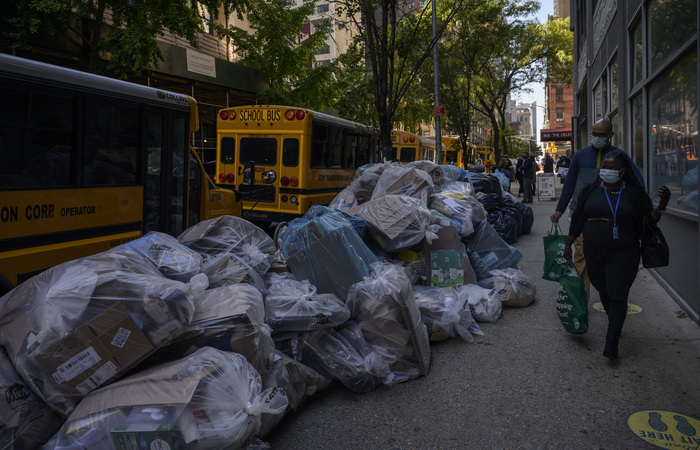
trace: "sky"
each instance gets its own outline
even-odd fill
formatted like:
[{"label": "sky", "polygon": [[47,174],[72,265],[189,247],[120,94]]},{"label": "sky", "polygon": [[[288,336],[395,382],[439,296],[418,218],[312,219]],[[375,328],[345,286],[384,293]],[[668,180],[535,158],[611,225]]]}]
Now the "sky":
[{"label": "sky", "polygon": [[[515,98],[516,102],[525,103],[529,103],[536,102],[538,106],[545,107],[545,99],[544,84],[533,83],[528,86],[533,89],[533,93],[524,93],[519,95],[519,98]],[[544,0],[539,2],[540,4],[540,10],[536,16],[536,19],[541,23],[546,23],[549,15],[553,14],[553,0]],[[537,107],[537,126],[538,130],[542,128],[544,117],[544,109]],[[539,132],[536,132],[537,137],[536,137],[539,143]]]}]

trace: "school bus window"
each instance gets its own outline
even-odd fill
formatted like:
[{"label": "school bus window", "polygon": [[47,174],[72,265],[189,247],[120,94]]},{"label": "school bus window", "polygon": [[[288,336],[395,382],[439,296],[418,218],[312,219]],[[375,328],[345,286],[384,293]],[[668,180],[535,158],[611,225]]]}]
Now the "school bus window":
[{"label": "school bus window", "polygon": [[369,163],[371,150],[370,147],[370,140],[369,136],[365,135],[359,135],[357,139],[358,144],[357,147],[357,168],[365,164]]},{"label": "school bus window", "polygon": [[313,140],[311,154],[311,168],[320,168],[325,167],[325,157],[328,135],[328,127],[323,125],[315,124],[313,126]]},{"label": "school bus window", "polygon": [[256,161],[257,164],[262,165],[275,165],[277,161],[277,140],[274,138],[242,138],[240,141],[240,163],[244,164],[249,161]]},{"label": "school bus window", "polygon": [[286,138],[283,142],[282,164],[285,166],[292,167],[297,166],[299,161],[299,140],[295,138]]},{"label": "school bus window", "polygon": [[397,159],[397,155],[398,151],[397,147],[392,147],[391,158],[392,161],[396,161]]},{"label": "school bus window", "polygon": [[235,137],[224,137],[221,139],[220,162],[224,164],[235,164]]},{"label": "school bus window", "polygon": [[137,150],[139,146],[139,115],[136,109],[114,104],[103,100],[96,99],[86,102],[86,128],[84,156],[84,181],[86,185],[109,185],[132,184],[137,181]]},{"label": "school bus window", "polygon": [[355,167],[355,162],[357,151],[357,135],[351,134],[346,134],[345,139],[345,143],[344,150],[345,148],[343,163],[343,168],[351,168]]},{"label": "school bus window", "polygon": [[343,152],[343,130],[338,128],[332,127],[331,130],[331,144],[329,148],[327,166],[331,168],[339,168],[341,167]]},{"label": "school bus window", "polygon": [[407,147],[402,147],[401,150],[400,157],[400,161],[403,162],[411,162],[415,160],[416,150],[415,148]]}]

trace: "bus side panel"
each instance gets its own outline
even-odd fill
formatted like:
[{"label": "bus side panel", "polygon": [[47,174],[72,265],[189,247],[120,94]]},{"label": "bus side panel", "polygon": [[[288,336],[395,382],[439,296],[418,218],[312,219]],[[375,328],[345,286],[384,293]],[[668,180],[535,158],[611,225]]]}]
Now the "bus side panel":
[{"label": "bus side panel", "polygon": [[10,191],[0,192],[0,219],[2,226],[1,242],[8,239],[40,235],[51,235],[59,232],[94,228],[127,223],[141,222],[143,218],[143,187],[139,186],[122,187],[45,190],[26,191],[22,192]]},{"label": "bus side panel", "polygon": [[45,245],[6,252],[0,252],[0,273],[10,281],[13,286],[42,271],[64,262],[99,253],[141,237],[141,231],[134,231],[125,233],[113,234],[87,239],[74,240],[50,245]]}]

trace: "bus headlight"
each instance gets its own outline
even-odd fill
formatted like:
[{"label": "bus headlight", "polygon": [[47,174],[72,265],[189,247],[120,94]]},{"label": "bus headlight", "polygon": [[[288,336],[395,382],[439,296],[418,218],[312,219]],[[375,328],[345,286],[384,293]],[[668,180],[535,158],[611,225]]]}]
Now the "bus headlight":
[{"label": "bus headlight", "polygon": [[291,196],[290,198],[290,202],[293,203],[297,203],[297,197],[295,196]]}]

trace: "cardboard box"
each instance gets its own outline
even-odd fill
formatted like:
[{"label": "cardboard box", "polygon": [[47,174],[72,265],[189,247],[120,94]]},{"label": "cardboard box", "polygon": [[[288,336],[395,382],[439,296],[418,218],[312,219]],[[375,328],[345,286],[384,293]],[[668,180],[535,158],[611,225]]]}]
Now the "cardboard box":
[{"label": "cardboard box", "polygon": [[81,397],[125,372],[153,351],[153,347],[142,331],[129,315],[121,303],[116,303],[63,338],[32,356],[40,368],[46,379],[51,380],[58,390],[68,395]]},{"label": "cardboard box", "polygon": [[464,278],[465,272],[464,267],[465,261],[463,249],[459,233],[454,227],[448,226],[441,229],[437,232],[438,238],[433,240],[431,244],[425,244],[425,248],[426,266],[429,270],[428,277],[429,284],[432,286],[458,288],[464,285]]}]

